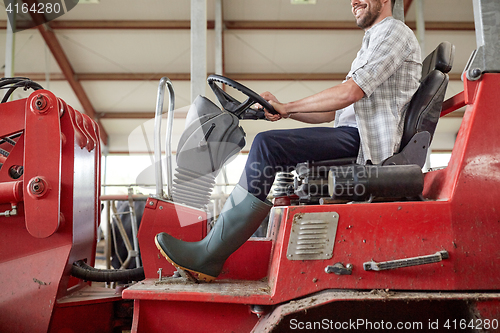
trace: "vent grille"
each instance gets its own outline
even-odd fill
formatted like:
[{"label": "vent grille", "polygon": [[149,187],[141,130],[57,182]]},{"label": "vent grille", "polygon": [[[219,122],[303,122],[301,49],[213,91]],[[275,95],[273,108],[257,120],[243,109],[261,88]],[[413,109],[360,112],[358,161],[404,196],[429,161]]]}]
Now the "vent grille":
[{"label": "vent grille", "polygon": [[288,244],[287,257],[290,260],[319,260],[330,259],[333,255],[333,251],[339,216],[337,212],[328,212],[326,213],[299,213],[294,215],[292,228]]}]

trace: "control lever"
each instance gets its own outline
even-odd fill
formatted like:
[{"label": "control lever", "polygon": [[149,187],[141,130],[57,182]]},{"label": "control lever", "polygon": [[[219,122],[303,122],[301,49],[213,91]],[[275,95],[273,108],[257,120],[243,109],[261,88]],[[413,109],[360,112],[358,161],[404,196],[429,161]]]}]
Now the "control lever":
[{"label": "control lever", "polygon": [[416,257],[383,262],[378,263],[374,261],[366,262],[363,265],[364,270],[367,271],[373,270],[374,271],[379,271],[400,268],[421,265],[440,262],[444,259],[448,259],[449,255],[447,251],[443,250],[431,255],[422,256]]}]

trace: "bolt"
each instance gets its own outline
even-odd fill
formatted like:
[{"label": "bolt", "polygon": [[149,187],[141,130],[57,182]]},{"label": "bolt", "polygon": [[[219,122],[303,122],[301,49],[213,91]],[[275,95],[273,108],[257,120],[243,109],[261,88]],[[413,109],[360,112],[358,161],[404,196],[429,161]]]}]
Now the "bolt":
[{"label": "bolt", "polygon": [[161,206],[160,205],[159,210],[163,210],[163,206]]},{"label": "bolt", "polygon": [[31,194],[40,197],[45,193],[46,189],[46,185],[44,180],[38,177],[34,177],[29,183],[28,187],[30,191]]},{"label": "bolt", "polygon": [[150,206],[153,206],[154,204],[151,200],[149,203]]},{"label": "bolt", "polygon": [[40,113],[44,113],[47,111],[48,101],[46,96],[42,94],[39,94],[36,99],[33,103],[34,108]]},{"label": "bolt", "polygon": [[161,283],[162,279],[162,268],[159,268],[157,272],[159,275],[159,280]]},{"label": "bolt", "polygon": [[258,318],[260,318],[265,312],[264,308],[262,306],[258,305],[252,305],[251,308],[251,312],[257,315]]}]

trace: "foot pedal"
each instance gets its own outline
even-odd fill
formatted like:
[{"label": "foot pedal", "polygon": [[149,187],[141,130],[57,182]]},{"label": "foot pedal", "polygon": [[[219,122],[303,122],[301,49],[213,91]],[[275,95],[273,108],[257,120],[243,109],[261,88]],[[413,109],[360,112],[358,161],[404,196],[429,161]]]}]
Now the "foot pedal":
[{"label": "foot pedal", "polygon": [[449,255],[447,251],[440,251],[435,254],[417,257],[383,262],[378,263],[373,261],[364,263],[363,267],[365,271],[379,271],[399,268],[408,267],[427,264],[436,263],[449,258]]}]

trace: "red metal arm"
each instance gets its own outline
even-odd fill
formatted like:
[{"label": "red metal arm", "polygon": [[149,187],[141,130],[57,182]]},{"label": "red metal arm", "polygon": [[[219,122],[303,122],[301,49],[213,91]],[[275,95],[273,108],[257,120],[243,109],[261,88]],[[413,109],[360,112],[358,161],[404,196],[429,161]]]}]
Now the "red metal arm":
[{"label": "red metal arm", "polygon": [[464,92],[462,90],[462,92],[454,96],[443,102],[442,110],[440,116],[441,117],[442,117],[465,106],[466,105]]}]

